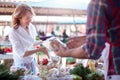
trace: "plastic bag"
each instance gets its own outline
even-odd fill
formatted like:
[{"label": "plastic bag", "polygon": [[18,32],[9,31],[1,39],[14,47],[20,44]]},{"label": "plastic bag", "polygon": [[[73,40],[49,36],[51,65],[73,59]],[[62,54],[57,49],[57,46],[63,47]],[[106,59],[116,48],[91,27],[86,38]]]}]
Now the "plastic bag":
[{"label": "plastic bag", "polygon": [[[59,50],[59,44],[63,45],[63,47],[67,47],[65,46],[67,45],[62,42],[57,38],[55,37],[53,37],[48,39],[44,41],[43,41],[42,45],[46,47],[48,50],[53,51]],[[54,42],[55,40],[57,43],[56,45]]]}]

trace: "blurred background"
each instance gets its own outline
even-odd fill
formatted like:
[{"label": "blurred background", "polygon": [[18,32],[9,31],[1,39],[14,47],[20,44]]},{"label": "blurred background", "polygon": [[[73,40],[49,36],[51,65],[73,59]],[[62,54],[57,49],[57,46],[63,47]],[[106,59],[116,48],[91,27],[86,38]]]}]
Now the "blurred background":
[{"label": "blurred background", "polygon": [[48,36],[53,35],[61,37],[66,33],[68,37],[69,36],[81,35],[85,34],[86,30],[85,32],[86,26],[85,27],[86,22],[87,6],[90,0],[0,0],[0,40],[6,39],[5,38],[8,34],[11,24],[11,16],[16,6],[23,3],[27,4],[33,7],[36,14],[33,19],[33,23],[35,26],[37,30],[39,36]]}]

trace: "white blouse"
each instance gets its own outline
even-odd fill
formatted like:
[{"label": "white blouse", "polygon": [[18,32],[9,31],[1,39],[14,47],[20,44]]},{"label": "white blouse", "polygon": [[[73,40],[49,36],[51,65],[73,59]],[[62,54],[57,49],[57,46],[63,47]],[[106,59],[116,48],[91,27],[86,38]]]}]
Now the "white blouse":
[{"label": "white blouse", "polygon": [[9,34],[9,38],[12,45],[13,50],[13,54],[14,64],[16,66],[21,66],[21,64],[28,63],[30,63],[33,59],[35,56],[34,54],[26,57],[23,57],[23,56],[25,53],[25,51],[30,50],[34,49],[33,48],[32,44],[35,42],[36,35],[37,35],[35,27],[31,24],[30,24],[28,28],[29,32],[29,33],[24,30],[23,27],[19,26],[19,28],[15,30],[16,29],[11,29]]}]

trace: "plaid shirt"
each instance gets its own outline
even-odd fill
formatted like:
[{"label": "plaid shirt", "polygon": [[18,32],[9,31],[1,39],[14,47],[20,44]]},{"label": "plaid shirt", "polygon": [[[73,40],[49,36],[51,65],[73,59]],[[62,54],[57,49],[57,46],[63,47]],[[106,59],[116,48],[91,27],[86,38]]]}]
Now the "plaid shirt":
[{"label": "plaid shirt", "polygon": [[120,76],[120,0],[93,0],[89,3],[88,7],[87,22],[87,39],[86,43],[83,47],[83,48],[86,52],[89,55],[90,59],[95,59],[95,60],[99,58],[100,58],[102,50],[103,50],[105,46],[105,42],[109,42],[110,44],[109,59],[109,63],[108,67],[109,65],[108,75],[119,74]]}]

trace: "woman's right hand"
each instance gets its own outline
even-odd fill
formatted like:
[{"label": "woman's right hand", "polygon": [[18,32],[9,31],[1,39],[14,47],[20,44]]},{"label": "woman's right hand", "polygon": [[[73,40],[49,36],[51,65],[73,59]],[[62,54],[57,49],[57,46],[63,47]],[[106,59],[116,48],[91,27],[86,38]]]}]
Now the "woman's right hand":
[{"label": "woman's right hand", "polygon": [[43,47],[39,47],[41,48],[38,48],[38,52],[42,52],[48,56],[48,59],[49,57],[48,53],[47,48]]}]

